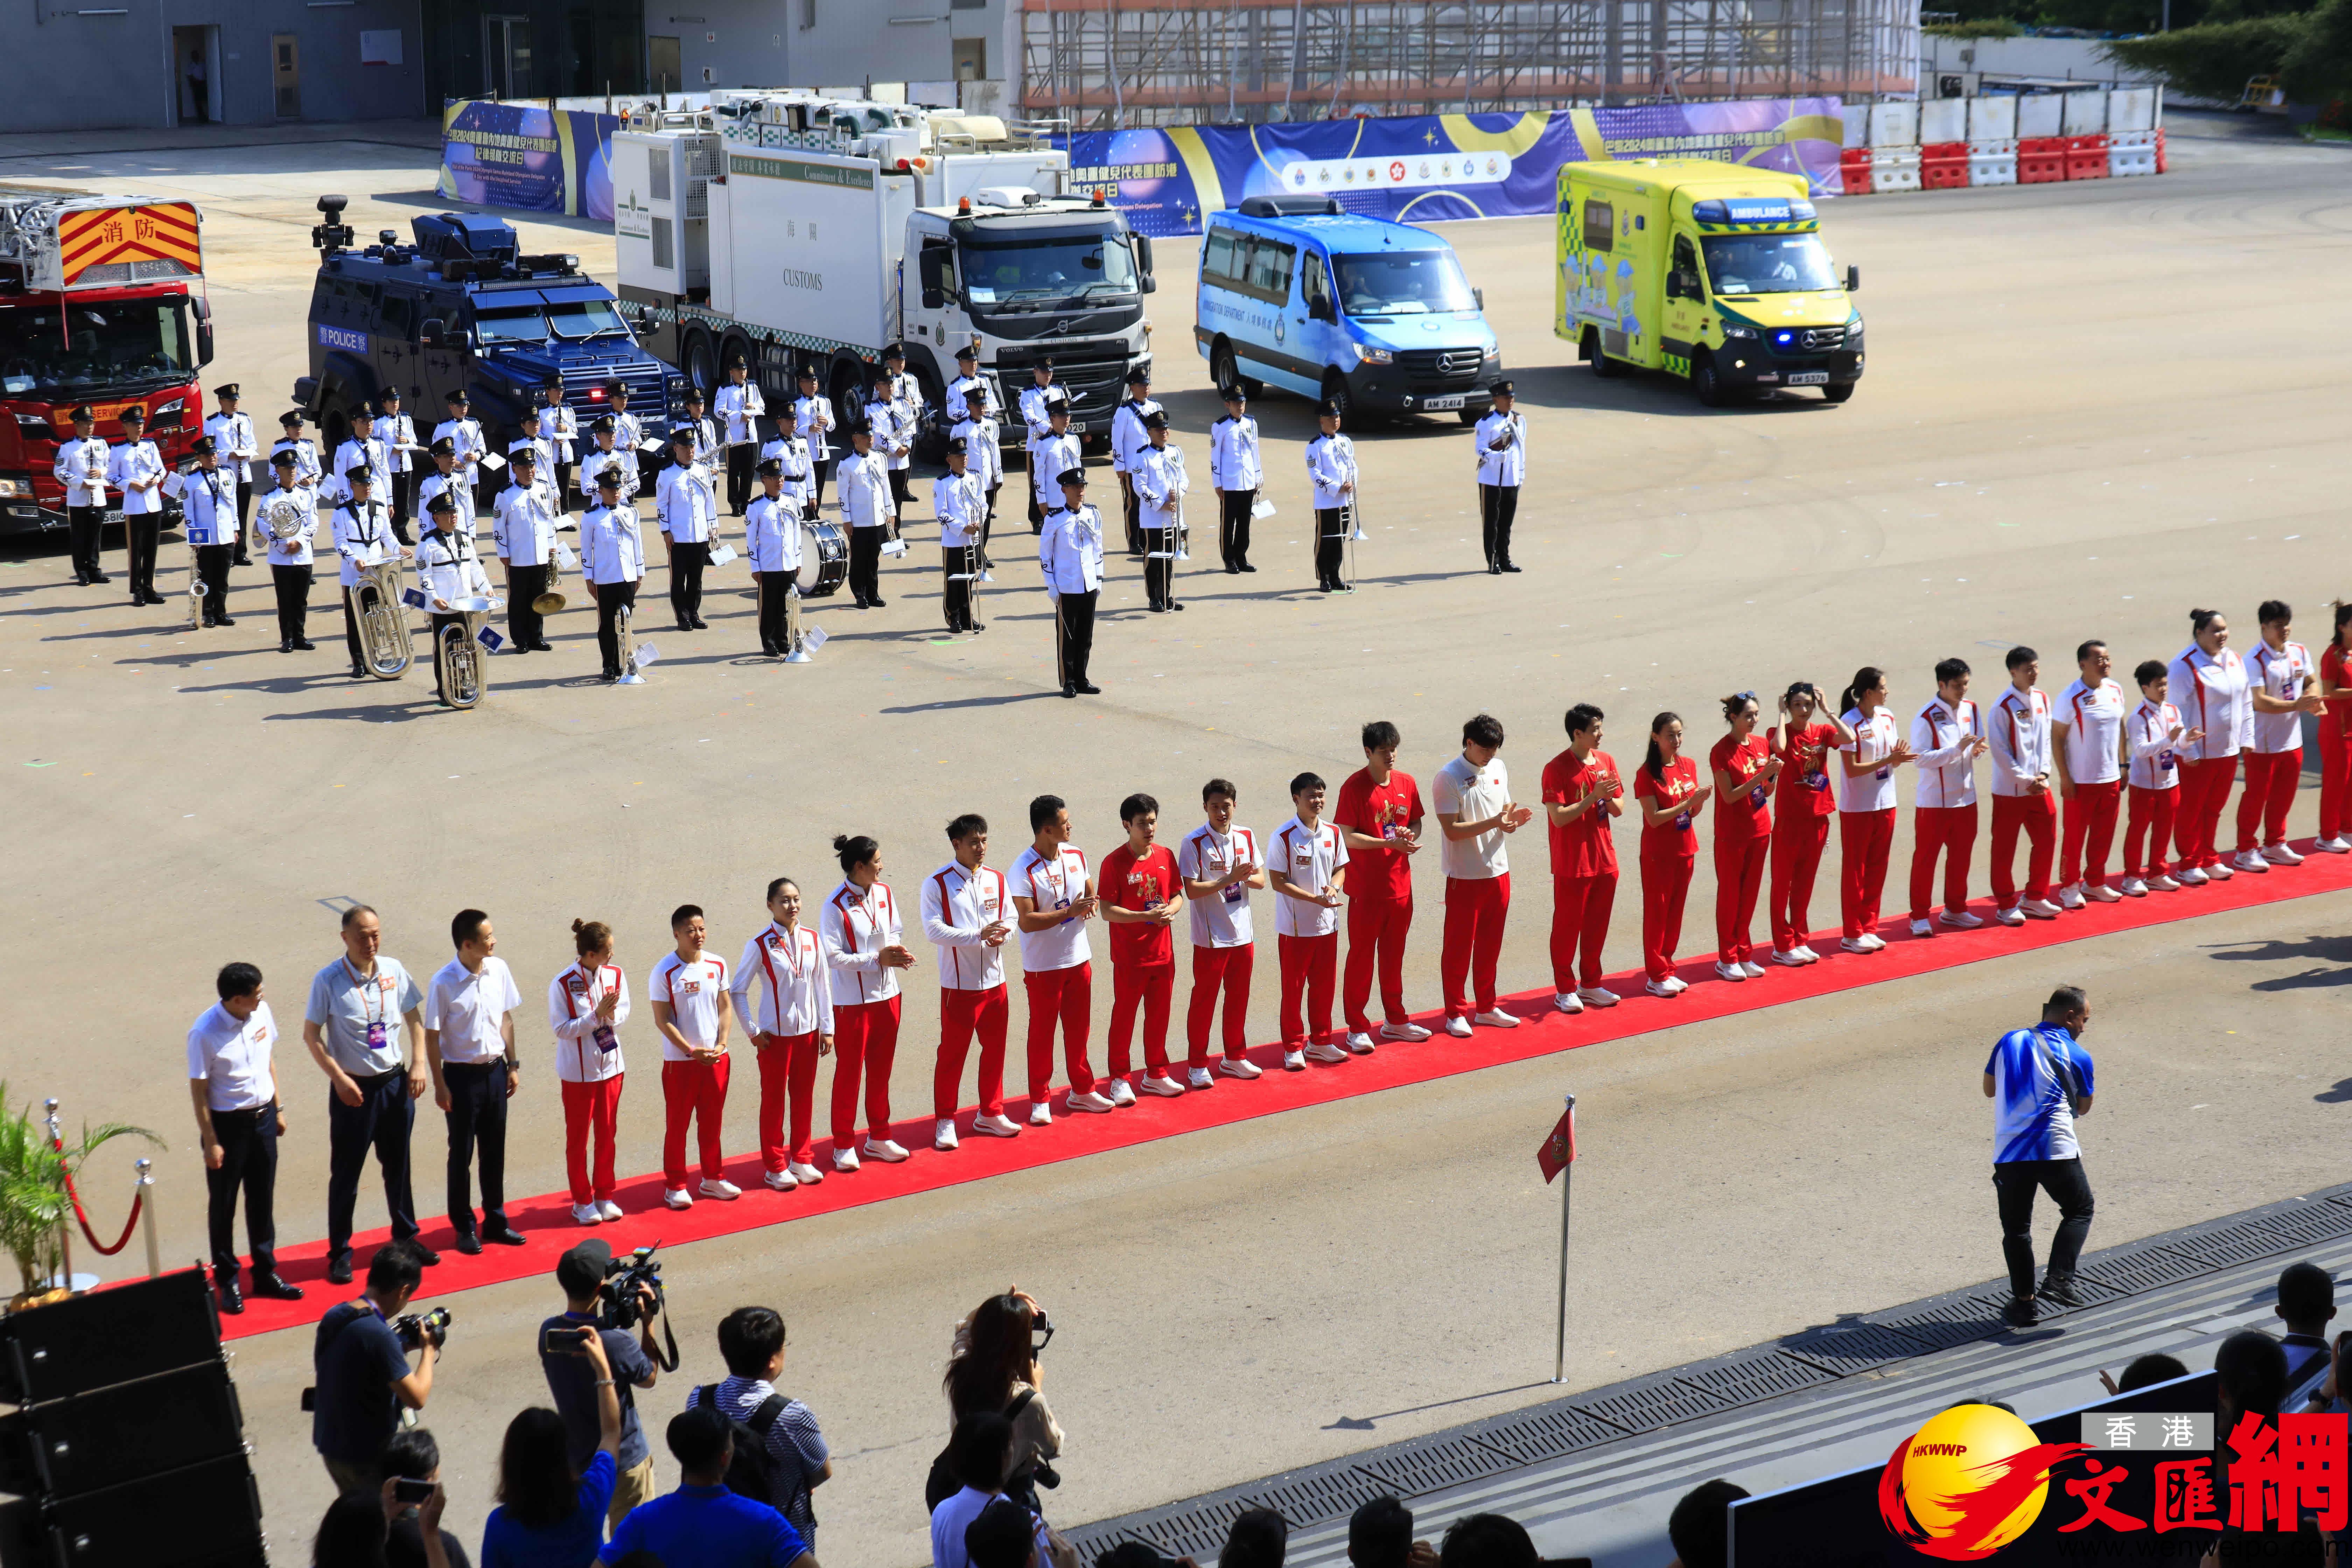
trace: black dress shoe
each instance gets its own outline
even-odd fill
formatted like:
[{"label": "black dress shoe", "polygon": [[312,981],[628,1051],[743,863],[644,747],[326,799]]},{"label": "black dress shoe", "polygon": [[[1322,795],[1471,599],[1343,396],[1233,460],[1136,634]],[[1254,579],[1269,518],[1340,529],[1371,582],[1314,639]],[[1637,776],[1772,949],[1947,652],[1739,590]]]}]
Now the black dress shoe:
[{"label": "black dress shoe", "polygon": [[1182,603],[1171,601],[1167,607],[1171,611],[1181,612],[1187,607]]},{"label": "black dress shoe", "polygon": [[215,1294],[219,1310],[226,1315],[241,1315],[245,1310],[243,1297],[234,1278],[224,1278],[217,1285]]},{"label": "black dress shoe", "polygon": [[1229,574],[1240,574],[1243,569],[1242,567],[1228,563],[1223,570]]},{"label": "black dress shoe", "polygon": [[488,1229],[483,1234],[483,1239],[490,1243],[505,1246],[517,1247],[527,1245],[526,1238],[509,1225]]},{"label": "black dress shoe", "polygon": [[352,1261],[347,1254],[331,1258],[327,1266],[326,1279],[330,1285],[349,1285],[353,1279]]},{"label": "black dress shoe", "polygon": [[2085,1300],[2081,1294],[2073,1276],[2064,1274],[2046,1274],[2037,1293],[2039,1299],[2068,1308],[2078,1308],[2085,1305]]},{"label": "black dress shoe", "polygon": [[479,1256],[483,1250],[482,1240],[478,1236],[468,1234],[457,1236],[455,1242],[455,1249],[465,1256]]},{"label": "black dress shoe", "polygon": [[[690,617],[693,629],[708,629],[708,623],[697,613]],[[548,645],[542,643],[536,645],[544,651],[551,651]]]},{"label": "black dress shoe", "polygon": [[530,646],[533,651],[551,652],[555,651],[551,644],[543,639],[533,642]]},{"label": "black dress shoe", "polygon": [[1149,612],[1156,614],[1166,613],[1168,606],[1160,604],[1150,604],[1148,607]]},{"label": "black dress shoe", "polygon": [[1504,568],[1498,563],[1490,563],[1489,569],[1490,574],[1502,574]]},{"label": "black dress shoe", "polygon": [[676,624],[676,629],[682,633],[690,631],[694,629],[690,621],[681,617]]},{"label": "black dress shoe", "polygon": [[304,1293],[301,1288],[292,1285],[274,1270],[265,1272],[257,1272],[253,1275],[251,1294],[257,1299],[282,1300],[298,1300],[303,1299]]},{"label": "black dress shoe", "polygon": [[368,672],[360,666],[354,665],[350,669],[348,673],[350,678],[355,679],[368,679]]},{"label": "black dress shoe", "polygon": [[1253,574],[1258,570],[1254,564],[1244,562],[1241,566],[1240,570],[1244,573]]},{"label": "black dress shoe", "polygon": [[1088,681],[1080,681],[1076,687],[1077,692],[1087,695],[1095,695],[1100,693],[1101,689]]},{"label": "black dress shoe", "polygon": [[233,616],[224,614],[217,617],[214,624],[224,627],[235,626],[236,622]]},{"label": "black dress shoe", "polygon": [[872,607],[882,607],[886,605],[887,601],[877,595],[869,601]]},{"label": "black dress shoe", "polygon": [[761,647],[762,656],[772,658],[781,657],[781,650],[772,644],[762,643]]},{"label": "black dress shoe", "polygon": [[92,574],[88,582],[92,584],[105,584],[111,582],[110,576],[102,572]]},{"label": "black dress shoe", "polygon": [[419,1237],[411,1236],[407,1245],[422,1265],[428,1267],[438,1265],[442,1260],[441,1255],[425,1245]]},{"label": "black dress shoe", "polygon": [[2040,1321],[2041,1315],[2033,1296],[2020,1296],[2011,1298],[2002,1310],[2003,1321],[2010,1327],[2020,1329],[2031,1327]]},{"label": "black dress shoe", "polygon": [[1514,563],[1506,561],[1502,564],[1501,569],[1504,573],[1512,574],[1519,574],[1524,570]]},{"label": "black dress shoe", "polygon": [[1062,695],[1066,699],[1075,699],[1078,693],[1077,689],[1074,684],[1066,682],[1062,689]]},{"label": "black dress shoe", "polygon": [[976,633],[985,630],[985,624],[975,621],[971,624],[967,630]]},{"label": "black dress shoe", "polygon": [[295,650],[292,639],[282,638],[278,651],[282,654],[289,653]]},{"label": "black dress shoe", "polygon": [[311,651],[315,649],[316,644],[308,638],[302,637],[298,637],[293,640],[293,647],[299,651]]}]

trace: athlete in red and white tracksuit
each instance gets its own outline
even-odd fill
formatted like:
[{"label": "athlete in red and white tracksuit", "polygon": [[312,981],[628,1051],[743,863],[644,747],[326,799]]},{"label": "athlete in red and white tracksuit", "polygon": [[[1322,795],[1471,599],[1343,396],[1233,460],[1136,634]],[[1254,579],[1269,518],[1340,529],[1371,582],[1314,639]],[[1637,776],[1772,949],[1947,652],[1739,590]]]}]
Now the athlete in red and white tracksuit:
[{"label": "athlete in red and white tracksuit", "polygon": [[1011,931],[1013,911],[1006,876],[983,864],[988,827],[978,816],[965,816],[950,825],[966,831],[953,841],[954,857],[926,878],[920,892],[920,923],[924,937],[934,945],[940,969],[940,1034],[934,1075],[935,1149],[945,1151],[957,1148],[956,1118],[965,1060],[975,1035],[979,1038],[978,1103],[972,1131],[980,1135],[1017,1136],[1019,1128],[1004,1115],[1003,1071],[1009,1020],[1009,1003],[1003,962],[1003,944]]},{"label": "athlete in red and white tracksuit", "polygon": [[2302,713],[2324,714],[2326,705],[2313,690],[2316,667],[2305,647],[2286,638],[2291,626],[2286,605],[2273,600],[2263,607],[2278,615],[2263,619],[2261,639],[2247,658],[2252,713],[2249,744],[2242,757],[2246,778],[2237,814],[2237,855],[2232,864],[2240,870],[2261,871],[2274,864],[2297,865],[2303,858],[2285,843],[2286,820],[2300,776],[2303,754]]},{"label": "athlete in red and white tracksuit", "polygon": [[2121,896],[2107,881],[2107,858],[2114,841],[2123,785],[2122,733],[2127,703],[2120,685],[2108,677],[2112,660],[2105,643],[2088,642],[2078,650],[2079,676],[2060,693],[2052,714],[2057,732],[2053,756],[2063,805],[2059,873],[2061,908],[2074,910],[2089,901],[2114,902]]},{"label": "athlete in red and white tracksuit", "polygon": [[[2060,909],[2050,898],[2056,822],[2055,799],[2051,788],[2051,710],[2048,696],[2032,684],[2039,666],[2028,649],[2011,649],[2010,657],[2028,656],[2010,665],[2011,683],[1992,703],[1986,722],[1992,765],[1990,782],[1994,802],[1990,868],[1998,919],[2005,924],[2021,924],[2025,918],[2054,919]],[[2026,883],[2021,894],[2014,879],[2015,843],[2021,830],[2029,841]]]},{"label": "athlete in red and white tracksuit", "polygon": [[[575,1218],[583,1223],[620,1218],[622,1212],[615,1202],[614,1142],[617,1110],[625,1072],[618,1029],[627,1021],[631,1005],[625,971],[613,962],[608,938],[601,950],[588,952],[550,982],[549,1019],[556,1039],[557,1071],[565,1121],[566,1170]],[[600,1017],[600,1009],[608,994],[614,1000],[611,1018]]]},{"label": "athlete in red and white tracksuit", "polygon": [[[772,920],[747,942],[730,990],[735,1012],[755,1048],[761,1086],[759,1125],[765,1183],[778,1191],[824,1180],[815,1164],[812,1139],[815,1079],[820,1057],[833,1051],[836,1033],[832,984],[816,931],[798,923],[801,892],[787,878],[772,884],[768,905]],[[762,993],[755,1006],[751,994],[755,988]]]},{"label": "athlete in red and white tracksuit", "polygon": [[1297,810],[1268,840],[1268,875],[1276,894],[1276,924],[1281,991],[1279,1019],[1286,1069],[1303,1070],[1307,1058],[1328,1063],[1345,1061],[1348,1052],[1332,1037],[1339,962],[1339,902],[1347,886],[1349,856],[1341,829],[1320,816],[1326,786],[1319,776],[1309,773],[1294,778],[1293,799]]},{"label": "athlete in red and white tracksuit", "polygon": [[2123,848],[2125,880],[2120,890],[2128,897],[2177,889],[2179,885],[2167,870],[2166,857],[2179,793],[2179,746],[2188,733],[2178,708],[2165,699],[2167,683],[2162,664],[2151,659],[2138,668],[2143,699],[2126,721],[2125,741],[2129,755],[2127,769],[2128,808]]},{"label": "athlete in red and white tracksuit", "polygon": [[1774,963],[1794,967],[1819,961],[1808,944],[1811,896],[1836,805],[1831,784],[1832,752],[1853,739],[1841,722],[1814,717],[1822,710],[1822,695],[1810,681],[1793,682],[1779,701],[1782,721],[1768,737],[1775,756],[1783,763],[1775,795],[1769,891]]},{"label": "athlete in red and white tracksuit", "polygon": [[2352,853],[2352,602],[2334,605],[2335,631],[2330,642],[2320,651],[2315,664],[2316,689],[2326,705],[2315,734],[2321,760],[2321,787],[2316,848],[2332,853]]},{"label": "athlete in red and white tracksuit", "polygon": [[[844,1172],[858,1170],[861,1156],[893,1163],[908,1157],[905,1149],[890,1138],[889,1084],[902,1008],[898,970],[911,967],[912,956],[904,944],[902,918],[892,889],[879,879],[879,847],[869,859],[853,865],[819,910],[819,938],[831,978],[836,1038],[835,1068],[830,1100],[835,1168]],[[867,1131],[862,1148],[857,1145],[856,1132],[862,1079]],[[847,859],[852,847],[867,839],[835,845]]]},{"label": "athlete in red and white tracksuit", "polygon": [[1107,1085],[1111,1094],[1098,1093],[1088,1058],[1091,993],[1091,951],[1086,925],[1098,908],[1086,856],[1071,843],[1067,811],[1056,796],[1041,796],[1031,804],[1036,836],[1008,873],[1007,885],[1017,917],[1028,1013],[1026,1045],[1031,1125],[1049,1125],[1055,1036],[1059,1025],[1070,1091],[1066,1104],[1070,1110],[1100,1113],[1134,1102],[1132,1087],[1122,1079]]},{"label": "athlete in red and white tracksuit", "polygon": [[1188,1087],[1197,1090],[1213,1087],[1208,1059],[1211,1026],[1223,994],[1221,1075],[1244,1079],[1259,1078],[1261,1070],[1246,1055],[1246,1014],[1255,946],[1249,891],[1265,885],[1265,872],[1255,832],[1234,822],[1234,799],[1218,780],[1203,795],[1210,820],[1186,837],[1176,852],[1177,868],[1187,900],[1188,927],[1192,952],[1192,984],[1187,1009]]},{"label": "athlete in red and white tracksuit", "polygon": [[1841,743],[1839,811],[1841,851],[1842,951],[1867,954],[1886,945],[1876,931],[1881,898],[1888,866],[1896,807],[1895,768],[1914,758],[1886,703],[1884,676],[1872,668],[1875,683],[1864,689],[1849,689],[1853,701],[1839,721],[1848,739]]},{"label": "athlete in red and white tracksuit", "polygon": [[2168,668],[2168,695],[2189,731],[2202,731],[2202,739],[2180,745],[2180,793],[2174,826],[2178,880],[2192,886],[2231,876],[2214,847],[2217,829],[2238,764],[2238,755],[2251,738],[2252,715],[2248,670],[2228,642],[2227,624],[2217,612],[2193,614],[2194,641],[2174,657]]},{"label": "athlete in red and white tracksuit", "polygon": [[1965,696],[1971,676],[1964,661],[1949,659],[1938,663],[1937,694],[1911,719],[1909,741],[1917,760],[1918,782],[1915,801],[1915,845],[1909,877],[1910,927],[1914,936],[1931,936],[1937,858],[1944,860],[1944,924],[1960,929],[1979,928],[1984,921],[1968,910],[1969,871],[1979,819],[1974,763],[1988,748],[1979,705]]}]

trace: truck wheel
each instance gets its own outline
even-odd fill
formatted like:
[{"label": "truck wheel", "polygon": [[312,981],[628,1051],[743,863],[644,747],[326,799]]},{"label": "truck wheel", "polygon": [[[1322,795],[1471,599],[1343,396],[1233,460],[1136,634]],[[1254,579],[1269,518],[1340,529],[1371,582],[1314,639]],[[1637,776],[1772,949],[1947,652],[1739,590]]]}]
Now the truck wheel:
[{"label": "truck wheel", "polygon": [[1229,342],[1220,337],[1213,346],[1211,360],[1211,377],[1220,395],[1229,387],[1239,386],[1247,397],[1255,399],[1262,395],[1264,385],[1256,380],[1242,376],[1238,370],[1237,359]]},{"label": "truck wheel", "polygon": [[1594,374],[1601,378],[1616,378],[1624,374],[1626,368],[1624,362],[1612,359],[1602,352],[1598,329],[1589,326],[1584,329],[1581,344],[1582,356],[1590,362]]},{"label": "truck wheel", "polygon": [[1853,395],[1858,385],[1858,382],[1842,384],[1825,384],[1822,388],[1822,395],[1825,401],[1833,404],[1846,403]]},{"label": "truck wheel", "polygon": [[689,332],[685,341],[680,366],[690,387],[702,393],[707,405],[715,395],[718,382],[716,352],[709,336],[697,329]]},{"label": "truck wheel", "polygon": [[1695,394],[1703,405],[1712,408],[1723,407],[1729,400],[1729,395],[1723,384],[1711,355],[1702,353],[1694,362],[1690,379]]},{"label": "truck wheel", "polygon": [[1475,427],[1482,416],[1481,411],[1475,408],[1466,406],[1457,412],[1458,422],[1464,426]]},{"label": "truck wheel", "polygon": [[1358,427],[1359,421],[1351,393],[1344,377],[1335,372],[1327,374],[1322,388],[1323,399],[1335,405],[1338,408],[1340,426],[1343,431],[1353,431]]}]

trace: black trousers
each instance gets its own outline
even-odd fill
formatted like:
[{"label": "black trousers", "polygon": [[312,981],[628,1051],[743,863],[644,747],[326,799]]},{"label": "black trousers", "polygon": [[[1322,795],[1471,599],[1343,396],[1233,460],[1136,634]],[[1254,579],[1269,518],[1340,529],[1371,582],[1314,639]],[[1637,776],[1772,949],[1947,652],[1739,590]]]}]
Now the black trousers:
[{"label": "black trousers", "polygon": [[507,1116],[508,1070],[503,1059],[486,1063],[444,1063],[443,1076],[451,1101],[445,1115],[448,1131],[447,1181],[448,1214],[457,1235],[462,1238],[477,1234],[470,1179],[478,1154],[483,1226],[495,1230],[508,1226],[503,1206],[503,1181]]},{"label": "black trousers", "polygon": [[2031,1296],[2036,1289],[2031,1221],[2037,1191],[2047,1191],[2062,1215],[2050,1249],[2046,1277],[2071,1278],[2094,1217],[2094,1196],[2080,1157],[2068,1159],[1995,1163],[1993,1172],[2004,1256],[2014,1297]]},{"label": "black trousers", "polygon": [[551,572],[547,563],[531,566],[510,563],[508,569],[509,585],[508,616],[509,632],[516,653],[532,651],[544,638],[544,620],[532,607],[532,601],[546,590]]},{"label": "black trousers", "polygon": [[1086,684],[1092,647],[1098,591],[1079,594],[1063,593],[1056,602],[1057,667],[1061,683],[1066,687]]},{"label": "black trousers", "polygon": [[1129,474],[1122,472],[1118,476],[1121,489],[1126,545],[1129,555],[1143,554],[1146,548],[1140,521],[1140,498],[1135,489]]},{"label": "black trousers", "polygon": [[821,506],[825,479],[834,459],[812,455],[811,463],[812,484],[811,501],[812,506]]},{"label": "black trousers", "polygon": [[371,1149],[374,1152],[382,1175],[393,1238],[400,1241],[418,1235],[411,1187],[410,1146],[415,1114],[404,1069],[355,1079],[362,1094],[359,1106],[347,1106],[331,1088],[328,1094],[330,1173],[328,1194],[329,1261],[349,1260],[357,1192]]},{"label": "black trousers", "polygon": [[226,544],[196,546],[197,573],[205,586],[205,594],[202,616],[203,623],[208,626],[227,618],[226,596],[230,568],[233,563],[234,547]]},{"label": "black trousers", "polygon": [[1315,569],[1318,587],[1345,587],[1341,573],[1346,537],[1350,526],[1349,509],[1316,509]]},{"label": "black trousers", "polygon": [[1172,587],[1175,565],[1173,552],[1177,546],[1178,532],[1172,528],[1142,530],[1141,540],[1145,552],[1144,576],[1148,602],[1151,606],[1160,607],[1173,603]]},{"label": "black trousers", "polygon": [[390,501],[390,521],[395,538],[403,544],[414,543],[409,530],[409,521],[414,514],[415,497],[423,475],[413,468],[408,470],[395,470],[392,476]]},{"label": "black trousers", "polygon": [[702,577],[711,549],[707,542],[694,542],[674,540],[670,551],[668,595],[671,605],[680,629],[691,629],[691,619],[698,615],[702,594]]},{"label": "black trousers", "polygon": [[[97,580],[101,574],[100,561],[102,546],[104,507],[74,506],[68,508],[69,549],[71,566],[78,582],[86,584]],[[129,519],[126,513],[126,530],[129,526]]]},{"label": "black trousers", "polygon": [[272,564],[271,569],[281,641],[298,641],[305,638],[308,601],[314,579],[314,568],[309,564]]},{"label": "black trousers", "polygon": [[910,503],[910,496],[911,468],[892,468],[887,470],[889,484],[894,501],[894,510],[903,521]]},{"label": "black trousers", "polygon": [[789,654],[797,626],[795,573],[780,571],[753,574],[760,591],[758,608],[760,636],[762,651],[773,655]]},{"label": "black trousers", "polygon": [[1037,470],[1035,453],[1028,453],[1025,458],[1029,491],[1027,506],[1027,516],[1034,533],[1042,533],[1044,510],[1040,489],[1041,483]]},{"label": "black trousers", "polygon": [[749,443],[730,446],[727,449],[727,492],[730,508],[738,516],[743,515],[753,489],[755,462],[758,447]]},{"label": "black trousers", "polygon": [[979,571],[980,548],[968,544],[958,546],[943,546],[941,552],[944,575],[942,603],[948,629],[956,633],[974,629],[973,584],[970,580],[957,580],[960,574],[969,577]]},{"label": "black trousers", "polygon": [[881,546],[886,540],[887,529],[879,525],[849,528],[849,561],[847,581],[855,602],[860,608],[879,600],[878,568]]},{"label": "black trousers", "polygon": [[252,509],[253,485],[247,480],[240,480],[236,487],[236,514],[240,527],[238,537],[234,546],[233,564],[241,566],[252,564],[247,552],[250,535],[248,525]]},{"label": "black trousers", "polygon": [[988,546],[992,531],[992,525],[996,510],[998,493],[1002,487],[1001,483],[988,488],[986,491],[986,507],[981,530],[980,539],[981,555],[983,565],[992,564],[988,557]]},{"label": "black trousers", "polygon": [[1258,494],[1256,489],[1245,491],[1227,490],[1221,492],[1220,539],[1222,563],[1228,568],[1240,568],[1247,563],[1253,508]]},{"label": "black trousers", "polygon": [[352,664],[355,670],[364,669],[366,664],[359,631],[354,598],[356,589],[345,586],[341,591],[344,625],[348,649]]},{"label": "black trousers", "polygon": [[206,1171],[208,1232],[216,1279],[235,1282],[239,1264],[233,1235],[240,1193],[245,1198],[247,1232],[255,1277],[274,1271],[274,1188],[278,1154],[277,1113],[272,1106],[253,1110],[210,1111],[214,1132],[223,1152],[221,1167]]},{"label": "black trousers", "polygon": [[572,496],[572,477],[574,463],[570,460],[559,458],[553,464],[557,500],[560,509],[568,509]]},{"label": "black trousers", "polygon": [[604,672],[608,678],[616,678],[625,672],[621,668],[617,621],[619,611],[625,606],[634,608],[639,584],[633,581],[594,584],[598,613],[598,640]]},{"label": "black trousers", "polygon": [[1479,489],[1485,558],[1490,569],[1511,565],[1510,537],[1519,494],[1519,487],[1480,485]]}]

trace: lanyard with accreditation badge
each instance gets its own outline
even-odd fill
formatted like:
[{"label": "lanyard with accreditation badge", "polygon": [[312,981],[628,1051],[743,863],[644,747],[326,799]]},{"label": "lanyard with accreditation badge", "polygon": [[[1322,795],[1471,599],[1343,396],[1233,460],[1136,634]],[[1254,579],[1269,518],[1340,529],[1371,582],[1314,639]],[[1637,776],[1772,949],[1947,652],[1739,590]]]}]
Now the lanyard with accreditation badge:
[{"label": "lanyard with accreditation badge", "polygon": [[392,976],[386,974],[362,976],[346,957],[342,962],[361,995],[366,1029],[367,1048],[372,1052],[381,1052],[386,1048],[388,1040],[388,1010],[383,999],[393,987]]}]

